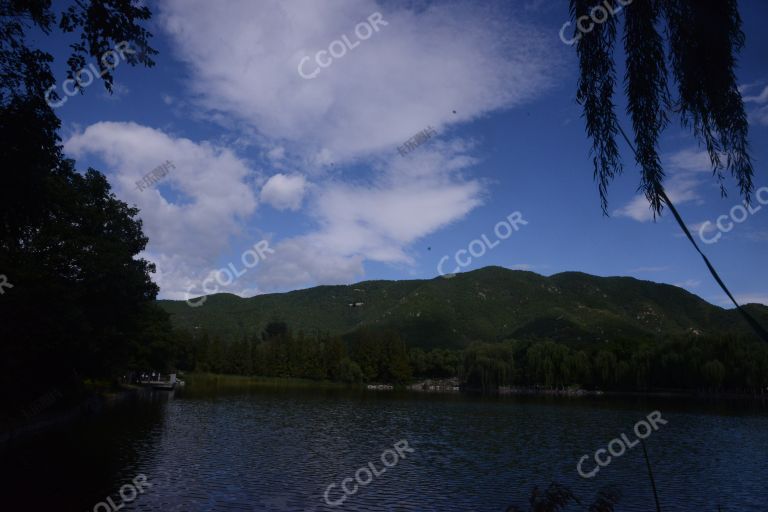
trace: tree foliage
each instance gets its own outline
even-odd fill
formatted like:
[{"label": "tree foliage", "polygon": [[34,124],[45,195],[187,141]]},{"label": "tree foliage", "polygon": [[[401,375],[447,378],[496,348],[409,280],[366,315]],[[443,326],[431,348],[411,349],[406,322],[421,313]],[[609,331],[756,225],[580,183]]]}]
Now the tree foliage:
[{"label": "tree foliage", "polygon": [[[725,195],[724,172],[729,172],[737,181],[741,193],[748,201],[753,190],[753,169],[748,146],[748,122],[735,76],[736,56],[745,42],[736,0],[643,0],[632,2],[624,8],[624,51],[626,55],[625,92],[627,99],[627,112],[632,120],[637,151],[636,159],[642,173],[639,187],[645,194],[655,214],[660,214],[664,206],[663,180],[664,176],[658,152],[659,138],[671,114],[676,114],[683,125],[690,126],[699,142],[706,147],[721,190]],[[603,23],[596,23],[589,33],[581,33],[576,46],[580,69],[577,98],[583,108],[587,134],[592,140],[593,163],[603,211],[607,212],[608,185],[623,170],[616,139],[621,129],[614,107],[614,90],[616,86],[614,55],[620,17],[609,15]],[[570,11],[574,20],[589,16],[596,3],[592,0],[570,0]],[[671,95],[670,84],[676,85],[676,96]],[[619,4],[611,0],[615,11]]]},{"label": "tree foliage", "polygon": [[[137,256],[148,244],[136,209],[115,198],[105,177],[94,169],[78,173],[74,161],[63,158],[58,131],[61,124],[45,100],[45,90],[55,82],[50,67],[54,57],[29,45],[25,33],[32,27],[47,35],[54,29],[57,17],[48,0],[1,0],[0,5],[0,107],[0,159],[3,163],[3,199],[0,203],[0,271],[13,286],[0,296],[0,389],[14,389],[13,395],[3,394],[0,412],[13,414],[20,405],[69,379],[74,372],[82,377],[112,379],[138,360],[160,361],[163,352],[171,353],[173,348],[147,347],[147,343],[173,343],[168,316],[153,303],[158,290],[148,277],[155,267]],[[87,54],[97,59],[106,49],[123,40],[140,50],[130,63],[152,65],[148,34],[138,23],[149,17],[149,11],[128,0],[77,1],[59,17],[62,32],[80,32],[81,43],[72,44],[72,55],[68,61],[71,74],[81,67]],[[113,76],[105,72],[103,80],[110,90]]]},{"label": "tree foliage", "polygon": [[225,341],[217,337],[211,339],[207,333],[189,338],[181,346],[182,353],[172,354],[171,360],[187,362],[186,369],[218,373],[288,378],[299,378],[345,382],[380,382],[407,383],[412,377],[412,369],[406,346],[395,331],[364,329],[350,334],[346,339],[321,333],[310,335],[300,332],[294,335],[284,322],[273,321],[265,329],[262,336]]},{"label": "tree foliage", "polygon": [[429,351],[407,346],[396,331],[385,328],[362,328],[341,338],[318,332],[308,336],[302,332],[295,334],[287,327],[280,335],[264,339],[259,336],[237,340],[210,338],[206,332],[177,334],[174,338],[181,352],[169,355],[184,369],[220,373],[274,377],[291,377],[352,383],[377,382],[404,384],[423,379],[456,379],[467,389],[492,393],[502,387],[539,388],[551,390],[571,388],[612,391],[648,391],[675,390],[762,393],[768,392],[768,346],[748,338],[690,336],[672,337],[648,342],[625,340],[593,342],[556,342],[549,340],[508,340],[500,342],[477,342],[463,349],[434,349]]},{"label": "tree foliage", "polygon": [[[112,91],[114,76],[108,62],[101,59],[105,52],[122,42],[130,43],[135,52],[124,55],[130,65],[140,64],[149,67],[155,64],[151,57],[158,52],[149,45],[149,39],[153,36],[140,24],[151,17],[150,9],[131,0],[75,0],[67,9],[60,13],[53,11],[51,0],[0,0],[0,100],[0,104],[5,105],[14,99],[21,97],[43,99],[46,91],[55,82],[50,67],[54,57],[43,50],[32,47],[26,39],[26,32],[32,26],[48,36],[56,27],[64,33],[79,34],[79,40],[69,45],[72,51],[67,60],[67,77],[74,80],[77,71],[85,67],[88,56],[97,63],[104,86],[108,91]],[[82,86],[76,81],[76,87],[82,92]]]}]

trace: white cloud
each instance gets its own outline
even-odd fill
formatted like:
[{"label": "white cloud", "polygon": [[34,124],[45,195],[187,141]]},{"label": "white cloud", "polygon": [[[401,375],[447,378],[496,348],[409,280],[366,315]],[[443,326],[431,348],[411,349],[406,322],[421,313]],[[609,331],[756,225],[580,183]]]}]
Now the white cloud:
[{"label": "white cloud", "polygon": [[768,102],[768,86],[766,86],[759,95],[755,96],[744,96],[743,101],[747,103],[752,103],[763,104]]},{"label": "white cloud", "polygon": [[[549,32],[511,18],[509,6],[481,6],[463,0],[416,8],[399,3],[380,5],[372,0],[231,1],[225,10],[203,0],[168,0],[161,5],[159,20],[180,60],[189,65],[191,100],[205,109],[205,116],[230,128],[241,126],[251,130],[274,174],[261,190],[261,200],[279,209],[304,208],[314,226],[304,234],[272,241],[276,253],[256,269],[258,287],[276,289],[323,283],[347,282],[363,274],[365,261],[412,265],[409,247],[413,242],[460,219],[482,202],[482,182],[466,175],[477,161],[470,153],[474,144],[459,139],[445,140],[446,126],[475,120],[491,112],[524,104],[556,83],[561,47]],[[310,66],[317,52],[344,36],[355,42],[354,26],[378,11],[387,24],[310,80],[300,77],[297,66],[303,57],[310,56]],[[394,148],[426,126],[434,126],[441,135],[402,159]],[[245,287],[256,289],[249,277],[243,277]]]},{"label": "white cloud", "polygon": [[262,201],[269,204],[279,210],[298,210],[301,206],[302,201],[304,197],[307,183],[304,177],[300,175],[287,175],[279,173],[271,177],[262,188],[260,197]]},{"label": "white cloud", "polygon": [[[706,171],[711,172],[711,165],[707,152],[687,149],[677,152],[667,157],[665,162],[670,173],[665,183],[666,192],[671,201],[677,205],[701,199],[696,189],[701,185],[702,181],[698,175]],[[628,203],[612,213],[617,216],[630,218],[639,222],[647,222],[653,220],[653,212],[648,201],[644,195],[637,195]]]},{"label": "white cloud", "polygon": [[[519,105],[545,90],[553,81],[552,74],[557,66],[557,37],[511,18],[503,11],[466,2],[450,2],[412,11],[402,4],[379,5],[372,0],[343,0],[328,2],[313,0],[228,1],[226,10],[204,0],[169,0],[161,5],[160,22],[173,41],[176,54],[192,68],[191,87],[200,105],[242,120],[273,139],[285,141],[288,149],[308,155],[307,161],[321,166],[394,147],[428,125],[437,127],[471,120],[498,109]],[[309,81],[300,77],[297,68],[303,56],[313,57],[343,35],[360,44]],[[353,28],[377,11],[388,24],[366,40],[357,41]]]},{"label": "white cloud", "polygon": [[[220,286],[220,291],[243,294],[322,283],[350,282],[364,274],[364,260],[409,265],[414,262],[407,249],[411,243],[463,217],[482,202],[483,187],[480,182],[463,175],[478,162],[465,153],[474,147],[462,141],[437,142],[405,158],[394,155],[380,162],[373,182],[349,184],[331,177],[312,189],[309,214],[316,224],[314,229],[302,235],[269,243],[276,252],[229,286]],[[165,298],[184,299],[190,286],[194,297],[200,292],[202,281],[223,265],[219,257],[232,247],[236,255],[248,248],[248,243],[235,247],[231,238],[245,238],[246,223],[258,204],[249,183],[258,179],[247,163],[228,150],[207,143],[172,137],[158,130],[129,123],[98,123],[70,137],[65,144],[65,151],[72,156],[98,155],[106,164],[110,180],[120,198],[138,205],[150,243],[144,256],[157,264],[158,271],[154,278]],[[298,208],[309,187],[303,177],[277,174],[269,179],[262,190],[262,199],[278,207]],[[159,185],[139,191],[134,183],[166,159],[175,166]],[[234,266],[241,269],[238,257],[233,257]]]},{"label": "white cloud", "polygon": [[[188,90],[177,97],[163,96],[163,102],[191,111],[192,118],[212,120],[239,136],[230,145],[244,151],[253,149],[270,169],[258,197],[279,210],[305,210],[312,227],[305,232],[283,239],[280,232],[269,236],[275,254],[223,291],[255,292],[324,283],[348,282],[363,275],[365,261],[412,266],[410,244],[460,219],[483,202],[484,186],[470,175],[476,162],[471,141],[449,139],[448,125],[470,122],[495,111],[522,105],[556,83],[562,48],[552,33],[509,17],[510,6],[480,6],[465,0],[415,8],[399,3],[380,5],[373,0],[259,0],[232,0],[224,10],[204,0],[168,0],[160,4],[159,24],[169,37],[176,56],[189,67]],[[190,141],[131,123],[97,123],[67,140],[67,151],[74,155],[97,154],[103,159],[120,196],[139,205],[150,242],[146,256],[159,264],[156,279],[165,298],[183,298],[186,290],[220,267],[222,254],[238,254],[248,246],[234,246],[234,239],[248,239],[248,223],[258,204],[252,187],[263,180],[244,159],[215,143]],[[387,24],[310,81],[300,77],[297,68],[303,56],[313,57],[343,35],[354,39],[354,26],[379,11]],[[140,192],[132,188],[135,181],[166,159],[177,166],[159,187]],[[395,148],[427,125],[441,134],[403,159]]]},{"label": "white cloud", "polygon": [[535,265],[520,263],[522,264],[514,264],[508,267],[509,269],[514,270],[522,270],[529,271],[533,269]]},{"label": "white cloud", "polygon": [[330,180],[315,191],[310,210],[318,226],[315,231],[277,243],[274,257],[270,257],[260,268],[259,284],[271,289],[313,284],[350,282],[364,274],[364,260],[393,264],[413,264],[413,259],[408,253],[408,246],[417,240],[460,219],[481,203],[482,186],[479,181],[463,178],[462,173],[477,162],[460,151],[466,145],[447,143],[423,150],[406,159],[397,156],[382,164],[377,178],[370,184],[351,184]]},{"label": "white cloud", "polygon": [[[676,205],[695,200],[700,198],[699,194],[696,192],[696,188],[699,184],[698,180],[684,176],[674,176],[667,180],[666,187],[667,194],[671,201]],[[647,222],[653,220],[653,212],[648,201],[644,195],[638,195],[623,207],[614,211],[613,214],[620,217],[628,217],[639,222]]]},{"label": "white cloud", "polygon": [[630,202],[621,208],[614,210],[613,215],[620,217],[628,217],[639,222],[646,222],[653,219],[653,213],[650,204],[644,195],[637,195]]},{"label": "white cloud", "polygon": [[[768,105],[764,105],[768,102],[768,86],[765,86],[760,94],[753,96],[743,96],[744,103],[750,103],[761,106],[749,113],[749,119],[750,123],[764,126],[768,126]],[[748,90],[752,89],[757,84],[750,84],[739,87],[739,89],[742,95]]]},{"label": "white cloud", "polygon": [[364,274],[363,262],[365,258],[364,254],[341,250],[333,246],[326,237],[315,235],[307,235],[284,240],[277,245],[275,256],[268,258],[260,268],[258,282],[268,289],[275,290],[322,284],[350,283]]},{"label": "white cloud", "polygon": [[753,112],[749,116],[750,122],[760,125],[764,126],[768,126],[768,105],[763,107]]},{"label": "white cloud", "polygon": [[675,283],[674,286],[687,289],[700,287],[701,281],[702,280],[694,279],[688,279],[682,282]]},{"label": "white cloud", "polygon": [[285,158],[285,148],[281,146],[276,146],[268,151],[267,155],[269,159],[274,162],[282,160]]},{"label": "white cloud", "polygon": [[[257,202],[247,180],[255,175],[246,162],[227,149],[204,142],[197,143],[185,138],[175,138],[155,129],[131,123],[99,122],[70,137],[65,143],[65,151],[71,156],[98,155],[106,164],[110,182],[121,199],[139,207],[144,231],[150,241],[144,256],[157,264],[158,273],[153,278],[161,288],[164,297],[183,298],[186,287],[206,276],[220,255],[228,247],[231,237],[242,235],[248,218],[256,209]],[[174,165],[160,183],[140,191],[135,183],[166,160]]]},{"label": "white cloud", "polygon": [[708,152],[704,150],[685,149],[672,154],[667,158],[667,162],[671,171],[675,172],[679,171],[696,172],[712,172],[712,164]]}]

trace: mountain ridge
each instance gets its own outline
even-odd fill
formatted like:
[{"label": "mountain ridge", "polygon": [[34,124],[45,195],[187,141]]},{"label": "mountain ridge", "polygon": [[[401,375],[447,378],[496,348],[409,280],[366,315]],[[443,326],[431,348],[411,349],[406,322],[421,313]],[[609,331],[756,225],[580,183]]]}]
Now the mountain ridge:
[{"label": "mountain ridge", "polygon": [[[696,295],[676,286],[623,276],[601,277],[575,271],[543,276],[534,272],[490,266],[446,278],[407,280],[374,280],[345,285],[325,285],[287,292],[264,294],[249,298],[224,293],[207,296],[204,306],[191,308],[184,301],[162,300],[157,301],[170,315],[175,326],[192,330],[203,329],[213,336],[231,339],[257,335],[272,320],[283,320],[295,331],[320,331],[340,336],[365,326],[397,329],[409,345],[427,348],[461,348],[474,341],[497,341],[510,338],[568,341],[645,340],[684,335],[723,335],[752,336],[751,330],[735,310],[728,310],[711,304]],[[768,307],[756,303],[746,306],[763,325],[768,325]],[[361,301],[359,308],[348,306]]]}]

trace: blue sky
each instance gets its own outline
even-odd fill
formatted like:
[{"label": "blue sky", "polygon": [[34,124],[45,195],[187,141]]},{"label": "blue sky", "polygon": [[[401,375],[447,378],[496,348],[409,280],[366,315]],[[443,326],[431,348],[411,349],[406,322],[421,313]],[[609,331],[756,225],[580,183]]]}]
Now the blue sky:
[{"label": "blue sky", "polygon": [[[568,18],[567,1],[464,2],[284,1],[271,0],[228,2],[226,10],[213,1],[172,0],[146,3],[155,13],[150,23],[157,65],[150,69],[117,65],[115,94],[109,96],[97,82],[59,107],[65,151],[83,169],[92,166],[106,173],[117,197],[138,206],[150,242],[143,256],[157,264],[162,299],[201,295],[201,282],[229,263],[242,270],[241,254],[263,238],[274,252],[229,285],[217,289],[244,295],[371,279],[435,278],[439,261],[448,255],[443,271],[453,270],[455,254],[483,235],[495,243],[494,227],[515,211],[528,223],[460,270],[496,265],[549,275],[571,269],[603,276],[623,275],[679,285],[715,304],[728,305],[702,263],[669,214],[653,222],[644,199],[636,197],[640,174],[623,142],[625,172],[610,186],[610,218],[602,215],[579,107],[575,102],[577,64],[574,48],[560,41],[559,31]],[[705,157],[691,134],[673,121],[661,140],[669,193],[692,229],[727,214],[741,202],[732,179],[727,182],[730,196],[722,199]],[[713,243],[701,244],[740,301],[768,303],[768,275],[764,269],[768,245],[768,203]],[[768,187],[768,69],[765,65],[767,4],[761,0],[741,1],[747,45],[741,55],[738,76],[749,115],[757,188]],[[59,88],[66,77],[63,65],[69,38],[39,38],[38,44],[55,55]],[[345,35],[353,47],[321,69],[315,55]],[[140,192],[134,183],[166,160],[175,165],[159,183]],[[437,134],[403,157],[396,148],[428,126]],[[297,66],[306,55],[305,73],[320,70],[311,80],[300,77]],[[355,28],[363,21],[376,30],[358,39]],[[711,223],[703,232],[707,240],[719,234]],[[617,91],[617,109],[624,111],[623,93]]]}]

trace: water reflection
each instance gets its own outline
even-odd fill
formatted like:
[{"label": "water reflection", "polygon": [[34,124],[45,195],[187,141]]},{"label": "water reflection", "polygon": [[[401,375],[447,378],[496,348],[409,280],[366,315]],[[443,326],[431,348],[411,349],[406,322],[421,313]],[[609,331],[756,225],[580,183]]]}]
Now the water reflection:
[{"label": "water reflection", "polygon": [[[86,419],[70,432],[53,435],[5,454],[1,466],[6,503],[25,505],[27,509],[88,510],[142,472],[154,486],[121,510],[257,510],[270,511],[335,510],[354,511],[503,510],[510,504],[526,505],[531,488],[559,481],[588,501],[603,486],[617,486],[623,494],[618,510],[647,511],[654,506],[641,451],[633,450],[603,469],[595,479],[580,479],[575,468],[580,456],[592,453],[655,409],[662,411],[669,423],[647,440],[664,511],[713,510],[767,510],[764,475],[768,465],[768,417],[763,406],[752,403],[712,403],[665,399],[578,399],[524,397],[492,398],[338,389],[313,390],[269,387],[213,386],[192,383],[169,399],[158,393],[155,400],[130,403],[97,418]],[[324,502],[323,494],[330,483],[342,481],[400,439],[406,439],[416,452],[333,509]]]}]

